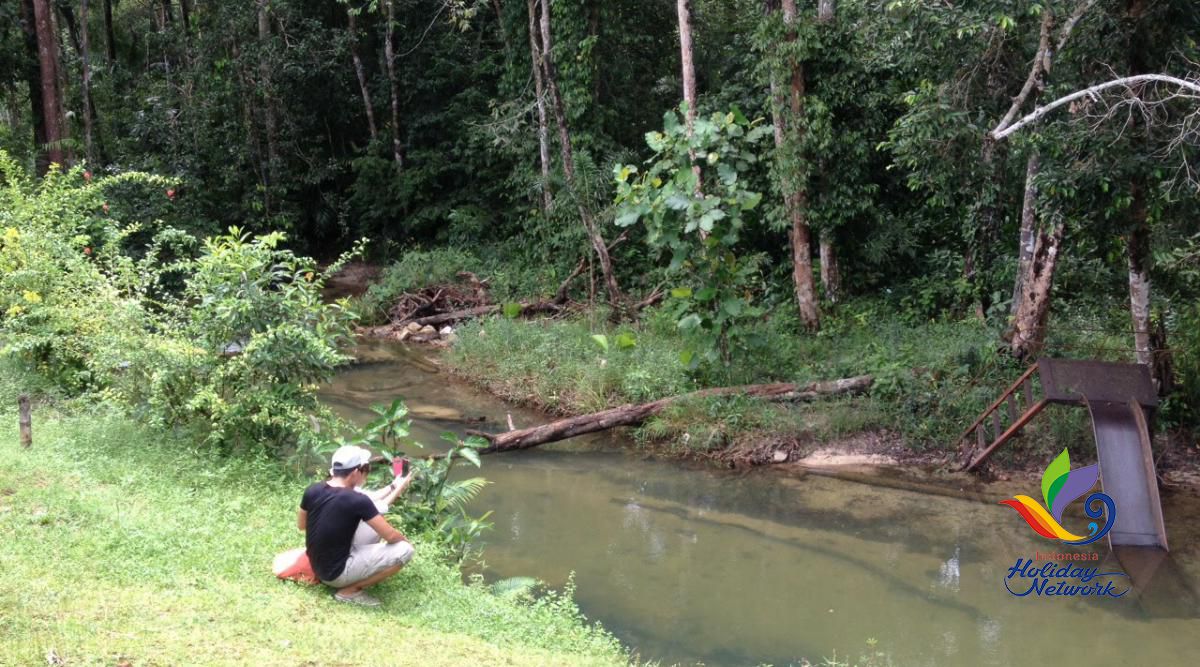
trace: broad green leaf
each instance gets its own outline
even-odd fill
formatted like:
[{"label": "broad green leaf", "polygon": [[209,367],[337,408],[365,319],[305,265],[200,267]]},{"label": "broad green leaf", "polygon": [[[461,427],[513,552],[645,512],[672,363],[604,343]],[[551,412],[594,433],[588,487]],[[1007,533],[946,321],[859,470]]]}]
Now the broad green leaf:
[{"label": "broad green leaf", "polygon": [[617,216],[614,222],[619,227],[627,227],[636,223],[640,218],[642,213],[639,207],[625,208],[619,216]]},{"label": "broad green leaf", "polygon": [[692,289],[687,287],[672,288],[670,292],[671,297],[676,298],[682,299],[691,297],[693,293]]},{"label": "broad green leaf", "polygon": [[678,323],[678,329],[685,332],[693,330],[699,327],[701,323],[701,320],[698,314],[692,313],[680,319]]},{"label": "broad green leaf", "polygon": [[721,304],[721,308],[732,317],[737,317],[743,312],[744,300],[735,297],[724,300]]},{"label": "broad green leaf", "polygon": [[604,352],[608,352],[609,346],[607,336],[603,334],[594,334],[590,337]]},{"label": "broad green leaf", "polygon": [[477,468],[481,467],[481,461],[479,453],[475,449],[464,447],[455,451],[458,455],[474,464]]},{"label": "broad green leaf", "polygon": [[690,350],[684,350],[680,352],[679,358],[681,362],[684,366],[691,367],[694,360],[695,355],[694,351],[689,349]]},{"label": "broad green leaf", "polygon": [[706,287],[697,291],[696,298],[698,301],[705,302],[712,300],[716,295],[717,289],[713,287]]},{"label": "broad green leaf", "polygon": [[624,332],[617,335],[615,339],[615,342],[618,349],[628,349],[636,346],[636,339],[632,333]]},{"label": "broad green leaf", "polygon": [[504,316],[510,319],[514,319],[518,317],[522,310],[522,305],[519,303],[507,303],[502,306],[502,312]]}]

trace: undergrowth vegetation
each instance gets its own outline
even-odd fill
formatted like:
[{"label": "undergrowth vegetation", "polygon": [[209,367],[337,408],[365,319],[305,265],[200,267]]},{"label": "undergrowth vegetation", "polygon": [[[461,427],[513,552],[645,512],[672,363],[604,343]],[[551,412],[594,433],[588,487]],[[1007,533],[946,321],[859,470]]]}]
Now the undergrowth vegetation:
[{"label": "undergrowth vegetation", "polygon": [[[581,414],[625,403],[640,403],[709,387],[782,381],[803,383],[866,374],[875,376],[869,396],[834,398],[788,405],[731,397],[690,399],[674,405],[636,431],[637,439],[676,451],[707,452],[768,434],[781,434],[817,443],[870,431],[887,432],[915,450],[952,448],[959,433],[1025,369],[997,347],[998,332],[974,319],[914,321],[902,306],[879,299],[861,299],[844,304],[827,318],[819,335],[797,334],[791,316],[778,316],[758,326],[772,344],[736,359],[730,364],[690,370],[678,357],[683,344],[669,305],[646,314],[641,322],[613,326],[599,313],[586,318],[532,321],[496,317],[463,326],[447,360],[458,373],[504,398],[562,414]],[[1028,430],[1033,436],[1011,446],[1016,454],[1027,448],[1048,451],[1086,441],[1085,421],[1070,411],[1060,417],[1036,421]],[[1066,328],[1049,342],[1062,353],[1081,346],[1104,348],[1104,339],[1089,333],[1087,323],[1099,324],[1093,314],[1064,314],[1081,326],[1075,331]],[[597,337],[626,344],[598,344]]]}]

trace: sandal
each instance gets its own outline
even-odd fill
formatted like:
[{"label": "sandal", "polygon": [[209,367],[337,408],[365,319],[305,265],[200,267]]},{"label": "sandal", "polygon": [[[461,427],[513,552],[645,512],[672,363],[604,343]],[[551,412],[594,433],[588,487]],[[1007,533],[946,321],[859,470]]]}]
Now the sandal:
[{"label": "sandal", "polygon": [[376,598],[369,595],[364,591],[361,590],[356,593],[349,595],[343,595],[339,593],[335,593],[333,597],[337,601],[369,607],[376,607],[381,605],[380,601]]}]

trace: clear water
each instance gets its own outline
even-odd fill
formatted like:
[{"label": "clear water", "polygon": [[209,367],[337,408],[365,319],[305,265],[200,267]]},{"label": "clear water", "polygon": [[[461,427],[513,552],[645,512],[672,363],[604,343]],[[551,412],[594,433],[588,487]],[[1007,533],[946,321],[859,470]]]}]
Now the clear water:
[{"label": "clear water", "polygon": [[[1002,583],[1015,560],[1062,548],[1034,534],[1011,509],[996,504],[917,493],[814,476],[791,478],[762,470],[745,473],[646,459],[611,434],[485,458],[483,473],[492,483],[476,501],[477,511],[495,510],[481,569],[489,579],[528,575],[560,588],[574,572],[578,603],[588,618],[599,621],[645,658],[671,663],[716,665],[797,664],[837,655],[840,661],[875,653],[875,664],[946,666],[969,665],[1200,665],[1200,550],[1195,519],[1200,500],[1186,493],[1166,493],[1164,510],[1173,552],[1150,576],[1139,572],[1135,587],[1123,599],[1012,597]],[[415,409],[415,437],[432,445],[441,431],[481,427],[460,419],[485,418],[484,428],[502,430],[509,412],[519,427],[538,423],[546,417],[511,407],[445,377],[415,352],[376,342],[360,348],[361,364],[343,372],[322,394],[346,418],[365,420],[368,406],[402,396]],[[1122,566],[1099,542],[1101,572]],[[1068,526],[1086,526],[1081,514],[1066,521]],[[1016,490],[1038,498],[1039,488]]]}]

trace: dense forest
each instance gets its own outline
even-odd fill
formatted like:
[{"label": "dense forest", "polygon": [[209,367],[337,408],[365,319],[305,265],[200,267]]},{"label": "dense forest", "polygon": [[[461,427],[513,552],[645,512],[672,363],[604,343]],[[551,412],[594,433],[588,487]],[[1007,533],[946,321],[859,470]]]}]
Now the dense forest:
[{"label": "dense forest", "polygon": [[367,259],[384,264],[421,248],[427,271],[477,269],[509,301],[552,292],[580,264],[592,278],[574,283],[572,295],[608,309],[618,323],[663,298],[681,332],[699,337],[680,357],[691,369],[721,368],[763,341],[757,323],[771,318],[776,330],[809,337],[882,317],[906,322],[973,321],[987,327],[993,346],[1019,362],[1047,353],[1149,363],[1179,425],[1190,422],[1200,401],[1198,144],[1200,140],[1200,7],[1183,0],[823,0],[801,4],[791,0],[527,0],[261,0],[235,3],[206,0],[15,0],[0,7],[0,147],[31,174],[75,170],[81,180],[145,171],[156,180],[115,184],[87,215],[124,224],[208,236],[234,225],[249,233],[285,232],[290,248],[328,261],[367,237]]}]

